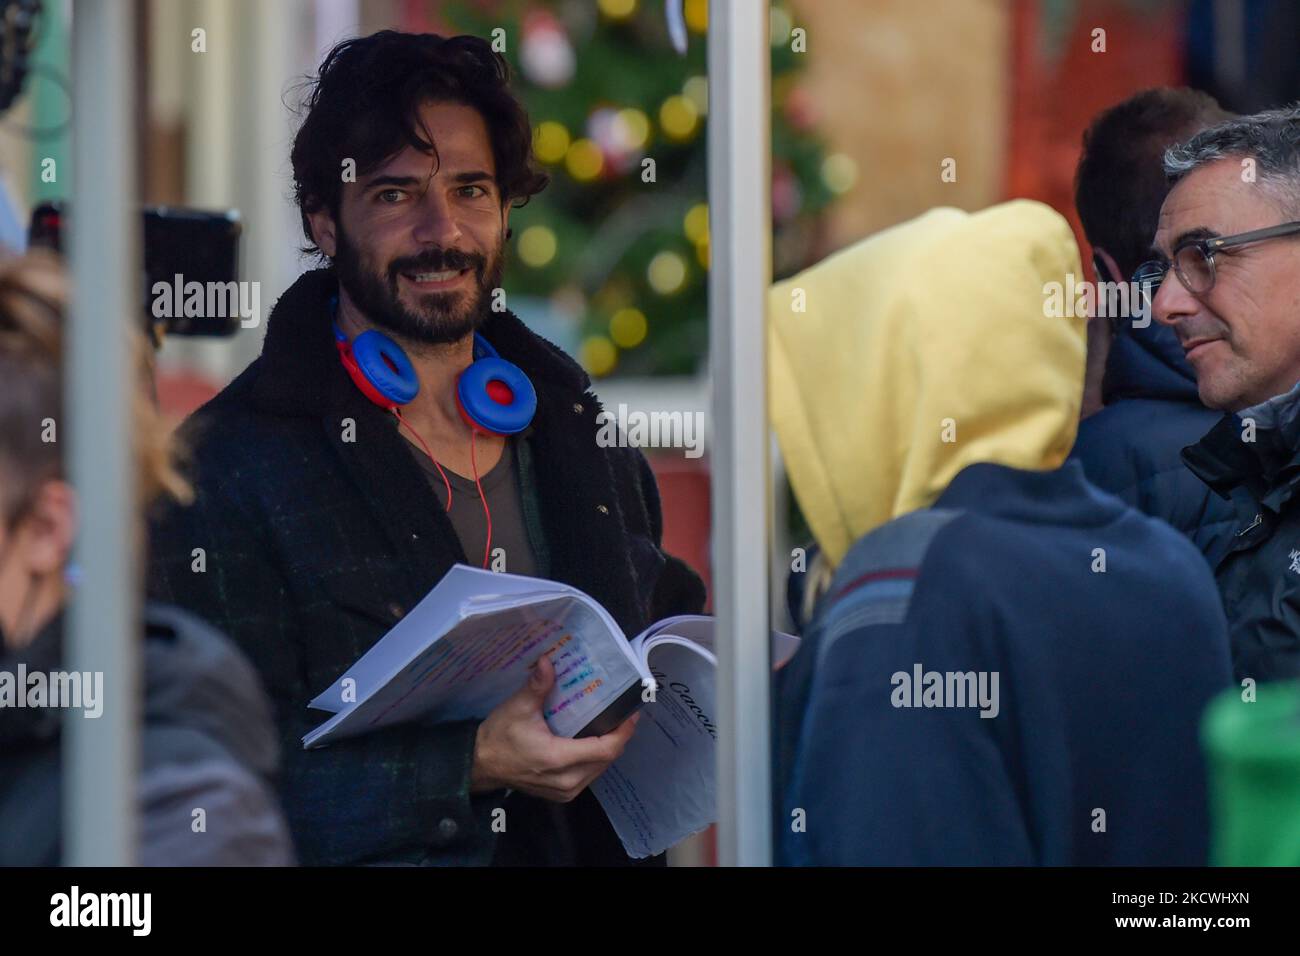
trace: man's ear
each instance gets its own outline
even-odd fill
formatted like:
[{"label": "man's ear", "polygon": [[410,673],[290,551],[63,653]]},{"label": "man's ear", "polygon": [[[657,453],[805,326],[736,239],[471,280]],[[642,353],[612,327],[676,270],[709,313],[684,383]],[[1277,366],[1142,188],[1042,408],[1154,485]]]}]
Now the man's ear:
[{"label": "man's ear", "polygon": [[308,213],[307,216],[313,236],[313,240],[319,249],[328,257],[332,259],[336,254],[337,247],[335,222],[328,210],[323,207],[317,211]]},{"label": "man's ear", "polygon": [[513,207],[511,203],[507,202],[503,208],[502,228],[506,239],[511,238],[512,231],[509,227],[509,219],[510,213]]},{"label": "man's ear", "polygon": [[1094,267],[1097,272],[1098,281],[1127,282],[1129,278],[1122,275],[1118,265],[1111,254],[1101,247],[1093,247],[1093,254]]}]

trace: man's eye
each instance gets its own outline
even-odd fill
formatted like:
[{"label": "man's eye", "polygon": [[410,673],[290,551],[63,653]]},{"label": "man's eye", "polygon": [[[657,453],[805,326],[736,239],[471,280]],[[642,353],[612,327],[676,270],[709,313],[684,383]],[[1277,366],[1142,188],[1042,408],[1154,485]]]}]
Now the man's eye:
[{"label": "man's eye", "polygon": [[[479,198],[487,195],[487,190],[478,185],[467,185],[460,188],[461,194],[467,198]],[[473,192],[466,192],[466,190],[477,190],[477,193]]]},{"label": "man's eye", "polygon": [[386,203],[396,203],[403,195],[401,190],[395,189],[386,189],[377,194],[380,201]]}]

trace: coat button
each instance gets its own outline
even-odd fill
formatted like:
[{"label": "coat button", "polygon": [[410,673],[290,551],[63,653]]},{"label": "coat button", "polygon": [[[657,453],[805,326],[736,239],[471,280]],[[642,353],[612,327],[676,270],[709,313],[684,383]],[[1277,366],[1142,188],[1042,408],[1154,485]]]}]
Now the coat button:
[{"label": "coat button", "polygon": [[457,835],[459,828],[455,820],[449,817],[442,819],[438,825],[438,836],[444,841],[450,841]]},{"label": "coat button", "polygon": [[574,403],[573,410],[575,414],[582,414],[584,410],[584,406],[580,403]]},{"label": "coat button", "polygon": [[395,602],[393,602],[388,605],[388,612],[395,618],[402,618],[404,611],[401,605]]},{"label": "coat button", "polygon": [[609,515],[609,510],[606,505],[600,503],[597,507],[597,511],[604,515]]}]

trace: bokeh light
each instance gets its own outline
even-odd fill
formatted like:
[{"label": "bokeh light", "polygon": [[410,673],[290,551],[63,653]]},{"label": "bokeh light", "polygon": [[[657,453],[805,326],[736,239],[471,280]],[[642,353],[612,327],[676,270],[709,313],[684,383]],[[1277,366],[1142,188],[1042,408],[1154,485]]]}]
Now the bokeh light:
[{"label": "bokeh light", "polygon": [[685,235],[694,243],[698,244],[707,241],[709,237],[708,210],[708,203],[698,203],[689,210],[683,220],[683,227]]},{"label": "bokeh light", "polygon": [[659,116],[660,125],[666,136],[677,141],[685,141],[693,135],[700,115],[693,102],[683,95],[674,95],[667,98],[660,107]]},{"label": "bokeh light", "polygon": [[554,259],[558,245],[556,236],[553,230],[544,225],[533,225],[524,230],[520,236],[517,246],[518,258],[526,265],[533,268],[542,268]]},{"label": "bokeh light", "polygon": [[548,120],[539,124],[534,132],[534,151],[539,161],[552,165],[558,163],[564,159],[570,145],[570,136],[568,130],[560,123]]},{"label": "bokeh light", "polygon": [[610,335],[613,341],[620,347],[624,349],[634,348],[643,342],[649,329],[646,317],[640,310],[633,307],[626,307],[616,311],[610,319]]},{"label": "bokeh light", "polygon": [[585,182],[593,180],[599,176],[604,164],[603,154],[595,142],[586,138],[581,138],[572,143],[566,153],[565,164],[570,176],[578,181]]},{"label": "bokeh light", "polygon": [[708,0],[685,0],[683,12],[686,23],[689,29],[698,34],[703,34],[707,31],[708,15]]},{"label": "bokeh light", "polygon": [[858,176],[857,163],[849,156],[842,153],[833,153],[825,158],[821,166],[821,174],[823,181],[832,192],[839,194],[847,192],[855,185]]},{"label": "bokeh light", "polygon": [[647,268],[647,280],[651,288],[661,295],[670,295],[680,291],[685,282],[687,274],[687,264],[680,254],[674,251],[668,250],[657,253],[651,260]]},{"label": "bokeh light", "polygon": [[593,335],[583,341],[580,351],[580,360],[582,365],[592,376],[599,377],[605,376],[612,372],[617,363],[617,348],[610,339],[602,335]]}]

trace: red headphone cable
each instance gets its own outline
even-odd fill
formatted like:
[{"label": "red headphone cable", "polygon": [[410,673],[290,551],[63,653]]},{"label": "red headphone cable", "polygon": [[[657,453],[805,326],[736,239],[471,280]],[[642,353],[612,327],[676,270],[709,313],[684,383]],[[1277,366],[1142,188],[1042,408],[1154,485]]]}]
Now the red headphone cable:
[{"label": "red headphone cable", "polygon": [[[486,536],[483,563],[484,569],[488,567],[491,550],[492,522],[490,511],[481,483],[481,478],[477,470],[475,438],[478,430],[471,427],[471,460],[476,488],[479,494],[486,518]],[[405,426],[415,438],[426,455],[433,463],[443,480],[447,495],[447,503],[445,511],[450,512],[452,500],[452,489],[447,475],[417,431],[405,421],[397,407],[392,410],[400,425]]]},{"label": "red headphone cable", "polygon": [[483,507],[486,519],[486,535],[483,565],[484,569],[488,568],[491,545],[492,531],[492,522],[489,507],[482,486],[476,463],[475,440],[478,429],[471,427],[471,459],[475,482]]},{"label": "red headphone cable", "polygon": [[394,406],[392,410],[400,425],[404,425],[415,438],[426,455],[433,463],[443,480],[447,494],[446,512],[450,512],[452,504],[452,489],[446,474],[416,430],[406,422],[398,408]]}]

